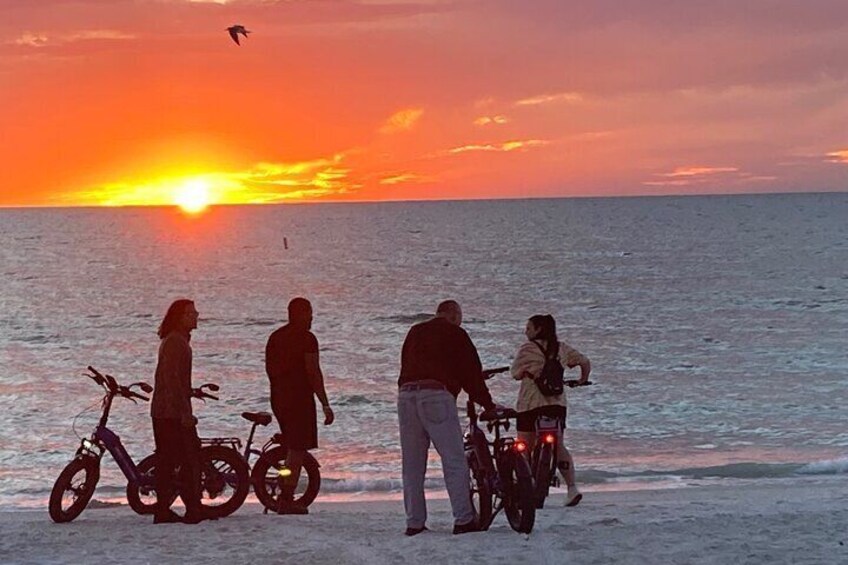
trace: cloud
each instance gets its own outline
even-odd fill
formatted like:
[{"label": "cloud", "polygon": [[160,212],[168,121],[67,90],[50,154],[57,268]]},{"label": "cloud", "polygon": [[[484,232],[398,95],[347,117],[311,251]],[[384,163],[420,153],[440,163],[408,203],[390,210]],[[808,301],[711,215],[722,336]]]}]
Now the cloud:
[{"label": "cloud", "polygon": [[179,188],[189,182],[202,182],[209,187],[211,202],[215,204],[240,203],[257,204],[330,197],[351,192],[362,186],[351,179],[351,169],[342,165],[346,154],[341,153],[330,157],[291,163],[260,162],[245,170],[184,175],[140,181],[121,181],[108,183],[89,189],[61,195],[57,200],[77,205],[138,206],[172,205]]},{"label": "cloud", "polygon": [[833,163],[837,163],[848,164],[848,149],[843,149],[835,151],[826,154],[827,161]]},{"label": "cloud", "polygon": [[85,30],[49,35],[42,33],[37,33],[28,31],[11,41],[11,43],[20,46],[33,47],[37,48],[50,46],[59,45],[91,40],[123,40],[136,39],[135,35],[117,30],[101,29],[103,30]]},{"label": "cloud", "polygon": [[736,167],[687,166],[683,166],[666,173],[656,173],[654,177],[662,177],[658,180],[650,180],[640,183],[645,186],[656,186],[679,187],[695,185],[704,185],[714,183],[720,183],[724,185],[731,185],[775,181],[778,177],[770,175],[759,175],[743,171]]},{"label": "cloud", "polygon": [[389,134],[411,130],[417,123],[423,114],[423,108],[407,108],[394,113],[384,124],[380,129],[380,133]]},{"label": "cloud", "polygon": [[506,116],[500,115],[495,115],[493,116],[482,116],[475,119],[473,123],[478,126],[495,125],[501,125],[506,123],[510,120]]},{"label": "cloud", "polygon": [[543,94],[517,100],[515,103],[516,106],[534,106],[558,102],[573,103],[583,102],[584,98],[583,95],[575,92],[559,92],[561,93],[547,94]]},{"label": "cloud", "polygon": [[737,172],[739,169],[735,167],[679,167],[669,173],[663,173],[658,176],[673,178],[678,177],[700,177],[708,175]]},{"label": "cloud", "polygon": [[472,144],[455,147],[446,151],[451,154],[456,154],[470,152],[511,152],[521,150],[525,150],[546,145],[550,142],[544,140],[531,139],[527,140],[514,140],[496,144]]},{"label": "cloud", "polygon": [[387,176],[385,176],[379,179],[378,183],[382,185],[391,185],[414,182],[418,183],[423,182],[427,182],[431,179],[427,178],[414,173],[398,173]]}]

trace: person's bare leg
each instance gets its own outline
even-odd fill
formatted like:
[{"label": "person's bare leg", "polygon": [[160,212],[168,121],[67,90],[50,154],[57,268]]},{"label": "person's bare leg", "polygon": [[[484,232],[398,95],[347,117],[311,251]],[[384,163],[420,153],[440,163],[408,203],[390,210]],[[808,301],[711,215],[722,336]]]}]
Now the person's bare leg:
[{"label": "person's bare leg", "polygon": [[572,456],[561,440],[560,442],[557,455],[559,471],[565,482],[566,486],[570,488],[576,486],[574,464]]},{"label": "person's bare leg", "polygon": [[575,472],[573,457],[565,446],[561,437],[558,447],[558,469],[564,480],[567,487],[566,506],[576,506],[582,500],[582,495],[576,485]]}]

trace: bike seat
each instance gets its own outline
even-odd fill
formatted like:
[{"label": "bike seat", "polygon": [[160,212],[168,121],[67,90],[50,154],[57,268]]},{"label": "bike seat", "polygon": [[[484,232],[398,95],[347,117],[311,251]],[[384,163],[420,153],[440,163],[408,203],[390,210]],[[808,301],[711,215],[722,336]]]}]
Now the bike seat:
[{"label": "bike seat", "polygon": [[518,413],[513,409],[508,408],[500,410],[488,410],[481,413],[479,417],[479,420],[484,422],[511,419],[517,418]]},{"label": "bike seat", "polygon": [[272,417],[270,413],[266,412],[243,412],[241,416],[245,419],[260,425],[265,426],[271,423]]}]

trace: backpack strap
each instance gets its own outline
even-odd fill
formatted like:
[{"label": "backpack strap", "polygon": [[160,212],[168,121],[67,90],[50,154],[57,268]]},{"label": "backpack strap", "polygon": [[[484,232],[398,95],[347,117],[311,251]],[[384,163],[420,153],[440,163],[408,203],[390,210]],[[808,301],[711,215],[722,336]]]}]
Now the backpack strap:
[{"label": "backpack strap", "polygon": [[540,350],[547,361],[548,357],[547,353],[545,349],[538,341],[534,339],[535,340],[531,340]]}]

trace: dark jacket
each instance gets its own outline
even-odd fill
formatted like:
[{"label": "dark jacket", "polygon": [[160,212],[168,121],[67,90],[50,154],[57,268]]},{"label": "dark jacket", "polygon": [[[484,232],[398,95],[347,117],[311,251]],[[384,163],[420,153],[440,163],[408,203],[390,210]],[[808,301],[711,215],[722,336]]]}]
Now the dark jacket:
[{"label": "dark jacket", "polygon": [[189,344],[189,334],[174,331],[161,340],[159,348],[158,361],[155,374],[154,390],[151,402],[151,417],[156,418],[172,418],[184,421],[192,417],[191,394],[192,350]]},{"label": "dark jacket", "polygon": [[423,380],[436,380],[443,384],[455,397],[464,389],[473,401],[487,409],[493,407],[494,403],[482,376],[482,366],[476,349],[467,333],[460,327],[453,324],[442,318],[437,317],[413,326],[407,334],[402,350],[401,369],[398,385]]}]

